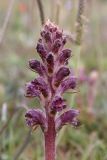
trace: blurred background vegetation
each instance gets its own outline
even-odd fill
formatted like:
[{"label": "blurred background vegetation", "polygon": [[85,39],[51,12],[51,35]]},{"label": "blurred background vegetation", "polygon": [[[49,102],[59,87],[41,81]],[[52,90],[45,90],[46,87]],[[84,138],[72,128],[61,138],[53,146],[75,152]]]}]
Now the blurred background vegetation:
[{"label": "blurred background vegetation", "polygon": [[[25,124],[24,114],[25,112],[24,106],[35,107],[39,106],[39,102],[34,100],[29,100],[24,97],[24,87],[26,82],[34,78],[35,74],[28,69],[28,59],[38,58],[35,48],[37,40],[38,40],[41,27],[41,19],[37,1],[35,0],[5,0],[0,2],[0,160],[39,160],[43,159],[43,139],[41,131],[38,129],[34,132],[31,133]],[[86,4],[85,11],[82,17],[83,23],[83,41],[81,45],[77,45],[70,41],[69,41],[68,45],[72,50],[73,56],[70,61],[70,64],[74,69],[79,78],[79,84],[75,95],[68,93],[65,95],[68,99],[71,107],[79,108],[81,112],[80,117],[82,123],[81,127],[75,129],[70,126],[65,127],[58,136],[57,141],[58,148],[57,149],[57,160],[107,160],[107,87],[107,59],[106,55],[107,47],[107,0],[84,0]],[[78,11],[78,6],[79,0],[42,0],[45,19],[50,19],[61,27],[67,34],[71,33],[75,36],[76,26],[77,26],[76,22]]]}]

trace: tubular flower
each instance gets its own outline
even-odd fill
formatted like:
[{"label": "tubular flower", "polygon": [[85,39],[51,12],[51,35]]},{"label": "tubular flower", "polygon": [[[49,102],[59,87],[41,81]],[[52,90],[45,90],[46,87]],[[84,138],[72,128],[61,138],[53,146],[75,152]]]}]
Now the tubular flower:
[{"label": "tubular flower", "polygon": [[27,125],[34,128],[39,125],[40,125],[43,130],[45,128],[46,130],[47,126],[45,114],[40,110],[38,109],[30,109],[26,112],[25,116]]},{"label": "tubular flower", "polygon": [[76,127],[79,125],[79,121],[77,119],[78,114],[79,116],[79,111],[74,109],[68,109],[68,107],[66,101],[63,97],[63,93],[70,89],[73,90],[76,88],[77,78],[72,74],[71,69],[67,66],[69,58],[71,57],[71,50],[63,47],[66,43],[66,38],[62,30],[61,30],[55,25],[49,21],[43,26],[43,28],[41,32],[41,36],[37,43],[36,50],[39,55],[41,59],[41,63],[39,60],[30,60],[29,62],[29,66],[31,70],[38,73],[40,76],[36,78],[30,82],[27,83],[25,87],[26,87],[26,96],[29,97],[36,98],[34,97],[39,97],[40,102],[42,102],[43,106],[43,110],[33,109],[28,110],[25,115],[27,125],[31,127],[35,127],[39,125],[44,133],[45,140],[46,156],[46,160],[54,160],[55,154],[55,139],[57,131],[58,131],[66,124],[71,124]]},{"label": "tubular flower", "polygon": [[79,111],[74,109],[71,109],[65,112],[60,116],[56,119],[56,130],[58,130],[62,128],[62,126],[69,124],[74,125],[72,126],[76,127],[80,125],[80,121],[79,123],[78,119],[75,118],[79,115]]}]

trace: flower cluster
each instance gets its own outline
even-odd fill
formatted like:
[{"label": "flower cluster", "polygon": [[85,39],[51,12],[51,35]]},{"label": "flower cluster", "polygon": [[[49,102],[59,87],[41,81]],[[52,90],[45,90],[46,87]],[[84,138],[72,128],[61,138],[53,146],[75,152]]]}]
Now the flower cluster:
[{"label": "flower cluster", "polygon": [[77,79],[76,78],[73,74],[71,69],[68,66],[68,61],[72,54],[70,49],[64,48],[64,46],[66,43],[66,38],[63,33],[64,32],[57,27],[57,26],[52,23],[48,21],[44,26],[41,32],[41,37],[38,41],[36,48],[37,52],[41,58],[41,61],[35,60],[30,60],[29,62],[29,66],[32,71],[36,72],[40,75],[39,76],[30,82],[29,81],[26,85],[26,96],[29,97],[38,97],[40,100],[42,106],[43,104],[44,110],[44,111],[36,109],[29,109],[25,115],[26,119],[27,125],[31,127],[33,126],[39,125],[42,129],[46,130],[48,123],[47,121],[49,115],[54,117],[56,131],[64,125],[68,123],[78,127],[79,123],[76,117],[78,116],[79,112],[78,110],[68,108],[67,101],[63,98],[63,94],[70,89],[73,90],[76,88]]}]

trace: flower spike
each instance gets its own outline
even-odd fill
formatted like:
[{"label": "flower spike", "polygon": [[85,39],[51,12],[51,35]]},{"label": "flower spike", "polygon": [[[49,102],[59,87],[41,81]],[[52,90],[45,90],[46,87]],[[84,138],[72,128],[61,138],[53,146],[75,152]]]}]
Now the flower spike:
[{"label": "flower spike", "polygon": [[41,59],[41,61],[35,60],[34,59],[29,61],[29,66],[32,71],[36,72],[40,75],[30,82],[29,81],[26,85],[26,95],[27,97],[31,97],[33,98],[38,97],[40,101],[40,104],[42,104],[43,110],[42,112],[42,109],[30,109],[26,112],[25,117],[27,125],[32,128],[36,128],[39,124],[44,134],[45,142],[45,159],[48,160],[55,160],[55,141],[57,132],[66,124],[70,124],[75,127],[79,126],[79,122],[77,118],[78,114],[79,116],[79,111],[75,109],[68,109],[68,106],[66,101],[63,96],[63,94],[67,92],[70,89],[74,90],[76,88],[77,82],[77,78],[72,73],[71,69],[68,65],[68,61],[71,56],[71,50],[67,48],[64,48],[65,43],[66,45],[67,40],[62,30],[59,29],[59,27],[49,21],[47,21],[40,33],[41,37],[39,39],[37,43],[36,50],[39,55]]}]

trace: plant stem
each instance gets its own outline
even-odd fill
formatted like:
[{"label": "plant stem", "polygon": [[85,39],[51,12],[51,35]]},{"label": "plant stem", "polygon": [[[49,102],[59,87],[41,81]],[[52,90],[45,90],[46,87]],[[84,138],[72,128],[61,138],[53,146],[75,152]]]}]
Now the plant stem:
[{"label": "plant stem", "polygon": [[56,153],[55,148],[55,143],[56,135],[55,126],[54,117],[51,117],[49,114],[48,117],[48,129],[46,133],[45,134],[45,160],[55,160],[55,153],[56,155],[55,151]]}]

